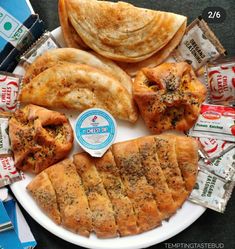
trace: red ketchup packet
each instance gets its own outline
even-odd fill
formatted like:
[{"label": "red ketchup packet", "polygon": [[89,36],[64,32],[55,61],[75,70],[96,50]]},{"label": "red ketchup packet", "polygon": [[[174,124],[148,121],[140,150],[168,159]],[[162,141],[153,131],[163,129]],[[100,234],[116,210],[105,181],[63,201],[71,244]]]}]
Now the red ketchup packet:
[{"label": "red ketchup packet", "polygon": [[230,107],[218,105],[204,104],[201,107],[201,109],[200,114],[196,123],[189,131],[189,135],[191,136],[198,137],[202,137],[213,138],[217,139],[231,142],[235,142],[235,107]]},{"label": "red ketchup packet", "polygon": [[208,101],[209,103],[226,105],[235,105],[235,56],[234,58],[223,60],[217,61],[207,64],[205,74],[207,84],[208,94]]},{"label": "red ketchup packet", "polygon": [[14,74],[6,72],[0,71],[0,112],[14,112],[19,106],[18,98],[21,87],[21,80],[22,80],[21,76]]}]

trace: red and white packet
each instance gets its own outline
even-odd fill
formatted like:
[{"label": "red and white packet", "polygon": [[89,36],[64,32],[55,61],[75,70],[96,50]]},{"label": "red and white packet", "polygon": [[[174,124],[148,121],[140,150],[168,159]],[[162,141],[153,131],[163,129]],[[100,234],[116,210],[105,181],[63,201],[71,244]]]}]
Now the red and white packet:
[{"label": "red and white packet", "polygon": [[189,197],[189,200],[202,206],[215,210],[215,211],[223,213],[230,198],[234,187],[235,182],[233,181],[228,181],[202,168],[202,169],[199,170],[196,183]]},{"label": "red and white packet", "polygon": [[0,71],[0,111],[3,112],[14,112],[19,106],[18,98],[21,87],[21,80],[22,80],[21,76],[14,74],[13,74],[6,72]]},{"label": "red and white packet", "polygon": [[205,76],[207,84],[208,94],[208,101],[209,103],[226,105],[235,105],[235,57],[229,59],[216,61],[214,62],[208,63],[206,67]]},{"label": "red and white packet", "polygon": [[200,137],[202,138],[197,138],[197,140],[199,143],[199,147],[200,153],[203,158],[207,159],[207,161],[211,162],[222,156],[231,150],[235,148],[235,143],[225,141],[212,138],[208,138]]},{"label": "red and white packet", "polygon": [[6,156],[8,157],[0,157],[0,187],[2,187],[4,186],[20,180],[22,179],[23,175],[18,171],[14,165],[14,161],[12,157],[10,156]]},{"label": "red and white packet", "polygon": [[9,137],[8,132],[8,124],[9,119],[6,117],[1,117],[1,114],[0,116],[0,155],[7,155],[11,154],[11,149]]},{"label": "red and white packet", "polygon": [[196,123],[189,131],[189,135],[195,137],[204,137],[217,139],[231,142],[235,142],[235,107],[231,107],[219,105],[203,104],[201,108],[200,114]]}]

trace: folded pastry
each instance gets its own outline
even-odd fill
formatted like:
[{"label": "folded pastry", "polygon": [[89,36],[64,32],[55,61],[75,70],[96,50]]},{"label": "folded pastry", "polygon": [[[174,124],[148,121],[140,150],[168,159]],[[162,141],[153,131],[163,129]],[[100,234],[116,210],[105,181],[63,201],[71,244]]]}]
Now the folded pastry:
[{"label": "folded pastry", "polygon": [[142,61],[134,63],[129,63],[119,62],[118,64],[125,72],[131,76],[135,76],[138,72],[140,70],[145,67],[155,67],[159,65],[165,61],[170,55],[180,42],[185,32],[186,28],[186,22],[187,24],[186,20],[179,29],[171,40],[161,49],[150,57]]},{"label": "folded pastry", "polygon": [[68,17],[72,25],[85,44],[98,53],[106,57],[117,61],[130,62],[137,62],[148,58],[165,46],[173,37],[186,20],[185,16],[175,14],[166,12],[150,10],[136,7],[130,4],[122,2],[114,3],[105,1],[89,0],[67,0],[66,3]]},{"label": "folded pastry", "polygon": [[159,136],[149,136],[114,144],[101,158],[92,158],[86,152],[75,154],[72,159],[68,159],[50,167],[39,174],[27,187],[30,192],[44,212],[48,215],[58,224],[62,224],[67,228],[87,237],[93,230],[99,238],[133,235],[150,230],[160,225],[163,220],[168,218],[180,208],[192,190],[197,176],[198,158],[198,152],[197,143],[194,139],[182,136],[164,134]]},{"label": "folded pastry", "polygon": [[14,113],[9,122],[9,134],[14,157],[15,166],[19,169],[36,173],[40,172],[51,165],[54,164],[67,156],[72,148],[73,142],[73,133],[72,128],[67,118],[61,113],[30,104],[21,109],[18,110]]},{"label": "folded pastry", "polygon": [[89,48],[83,41],[77,33],[75,29],[73,27],[68,17],[66,5],[66,0],[59,0],[58,6],[58,10],[59,18],[63,35],[65,42],[68,48],[69,47],[84,49],[88,49]]},{"label": "folded pastry", "polygon": [[111,113],[114,117],[132,122],[137,121],[137,112],[131,95],[116,79],[100,70],[90,66],[78,64],[66,63],[62,63],[51,67],[41,73],[30,81],[30,83],[24,85],[20,95],[20,101],[24,103],[31,103],[48,107],[58,107],[62,108],[75,109],[79,111],[83,111],[89,108],[95,107],[105,109]]},{"label": "folded pastry", "polygon": [[57,49],[49,50],[35,60],[27,69],[24,76],[23,82],[25,84],[29,83],[32,79],[42,72],[51,67],[59,63],[64,62],[68,62],[78,64],[83,64],[91,66],[101,70],[114,78],[119,81],[121,85],[122,85],[127,89],[129,93],[132,93],[132,82],[130,77],[118,66],[114,62],[99,55],[93,52],[94,53],[87,52],[79,49],[69,48],[59,48]]},{"label": "folded pastry", "polygon": [[191,66],[184,62],[179,63],[164,63],[154,68],[145,68],[138,72],[133,85],[133,93],[141,114],[147,126],[153,133],[158,134],[167,130],[175,130],[186,131],[192,127],[196,121],[200,112],[200,107],[206,96],[206,88],[197,78]]}]

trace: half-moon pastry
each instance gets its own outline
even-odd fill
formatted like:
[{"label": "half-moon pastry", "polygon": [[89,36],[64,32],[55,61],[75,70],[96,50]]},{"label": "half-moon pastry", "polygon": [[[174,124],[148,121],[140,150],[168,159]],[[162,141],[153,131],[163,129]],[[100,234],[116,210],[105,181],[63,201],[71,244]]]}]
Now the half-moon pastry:
[{"label": "half-moon pastry", "polygon": [[101,70],[109,74],[117,80],[127,89],[129,93],[132,93],[132,82],[130,77],[118,66],[114,62],[99,55],[93,52],[94,53],[87,52],[79,49],[71,48],[59,48],[57,49],[49,50],[35,60],[27,69],[23,80],[24,84],[28,83],[35,77],[42,72],[51,67],[59,63],[63,62],[67,62],[79,64],[83,64],[91,66]]},{"label": "half-moon pastry", "polygon": [[133,86],[133,93],[141,114],[147,126],[153,133],[158,134],[167,130],[173,130],[186,131],[192,127],[196,121],[200,112],[200,107],[206,96],[206,88],[197,78],[191,66],[184,62],[179,63],[164,63],[154,68],[144,68],[136,76]]},{"label": "half-moon pastry", "polygon": [[40,172],[51,165],[54,164],[67,156],[72,148],[73,144],[73,133],[72,128],[66,116],[58,112],[49,110],[41,107],[30,104],[21,109],[18,110],[14,113],[9,122],[9,134],[14,157],[15,166],[19,169],[36,173]]},{"label": "half-moon pastry", "polygon": [[145,67],[155,67],[159,65],[165,61],[169,56],[171,53],[177,46],[180,42],[185,32],[186,28],[186,20],[181,27],[179,29],[171,40],[160,50],[156,53],[154,54],[150,57],[142,61],[134,63],[129,63],[119,62],[118,64],[125,72],[131,76],[135,76],[138,72],[140,70]]},{"label": "half-moon pastry", "polygon": [[58,10],[59,18],[63,35],[67,47],[79,48],[83,49],[87,49],[89,48],[83,41],[79,36],[69,20],[66,7],[66,0],[59,0],[58,6]]},{"label": "half-moon pastry", "polygon": [[85,43],[96,52],[106,57],[117,61],[132,62],[138,62],[150,57],[166,45],[173,37],[186,20],[185,16],[175,14],[166,12],[150,10],[142,8],[138,8],[130,4],[122,2],[114,3],[105,1],[89,0],[67,0],[66,2],[68,17],[74,28]]},{"label": "half-moon pastry", "polygon": [[137,120],[137,112],[131,95],[116,79],[102,71],[90,66],[80,64],[62,63],[63,64],[58,64],[44,71],[30,81],[30,83],[24,85],[20,95],[20,101],[24,103],[31,103],[48,107],[55,107],[73,109],[80,111],[95,107],[104,109],[110,112],[113,116],[123,120],[134,122]]}]

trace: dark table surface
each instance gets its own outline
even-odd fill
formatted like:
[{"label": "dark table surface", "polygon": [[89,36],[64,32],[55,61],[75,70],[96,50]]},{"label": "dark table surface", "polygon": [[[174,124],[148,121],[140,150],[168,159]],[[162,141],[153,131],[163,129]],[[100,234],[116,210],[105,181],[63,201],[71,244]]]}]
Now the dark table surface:
[{"label": "dark table surface", "polygon": [[[231,249],[235,248],[235,214],[234,210],[235,194],[234,192],[223,215],[211,210],[207,209],[205,213],[195,222],[189,227],[179,234],[164,242],[154,247],[159,249],[168,248],[212,248],[213,244],[205,244],[208,243],[216,243],[213,248],[220,248]],[[235,10],[234,12],[235,2],[232,0],[213,0],[215,1],[207,0],[142,0],[131,1],[127,1],[136,4],[134,5],[155,9],[174,12],[188,16],[188,22],[190,22],[198,16],[202,14],[202,12],[206,7],[217,6],[223,7],[225,9],[227,16],[225,22],[218,24],[210,24],[210,26],[214,31],[228,52],[228,56],[235,56]],[[81,247],[69,243],[55,236],[46,230],[33,220],[22,208],[23,213],[33,233],[38,244],[36,249],[77,249]],[[38,13],[43,21],[45,22],[46,29],[51,30],[59,26],[57,8],[58,0],[30,0],[36,13]]]}]

